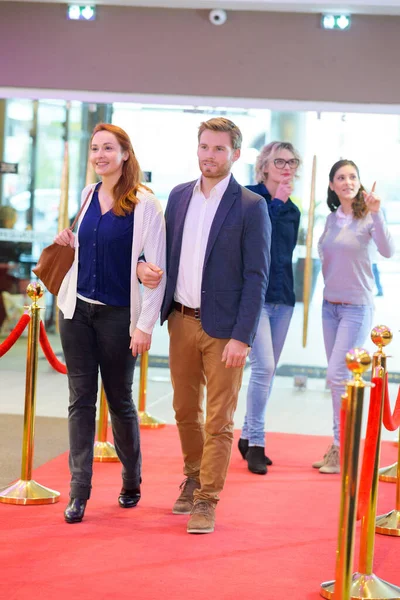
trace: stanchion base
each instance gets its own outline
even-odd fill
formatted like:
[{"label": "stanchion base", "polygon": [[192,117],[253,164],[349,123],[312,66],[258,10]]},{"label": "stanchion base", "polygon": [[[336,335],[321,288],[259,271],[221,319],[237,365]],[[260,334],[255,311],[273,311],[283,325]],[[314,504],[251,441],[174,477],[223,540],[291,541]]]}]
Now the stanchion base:
[{"label": "stanchion base", "polygon": [[396,463],[390,466],[379,469],[379,480],[382,481],[396,483],[397,479],[397,461]]},{"label": "stanchion base", "polygon": [[334,590],[335,580],[324,582],[321,584],[320,591],[320,595],[324,598],[329,599],[333,598]]},{"label": "stanchion base", "polygon": [[104,442],[96,441],[94,445],[94,462],[120,462],[118,457],[114,446],[109,442]]},{"label": "stanchion base", "polygon": [[[356,573],[353,574],[350,592],[350,596],[351,600],[400,600],[400,588],[375,576],[374,574],[370,575]],[[335,581],[330,581],[321,584],[320,594],[323,598],[332,599],[334,598],[334,591]]]},{"label": "stanchion base", "polygon": [[139,411],[139,423],[141,428],[160,428],[165,426],[166,424],[165,422],[156,418],[151,416],[150,414],[145,411]]},{"label": "stanchion base", "polygon": [[6,488],[2,489],[0,492],[0,503],[31,505],[52,504],[59,501],[60,494],[59,492],[43,486],[32,480],[20,480]]},{"label": "stanchion base", "polygon": [[383,515],[378,516],[376,520],[376,532],[380,534],[394,536],[400,536],[400,510],[393,510],[388,513]]}]

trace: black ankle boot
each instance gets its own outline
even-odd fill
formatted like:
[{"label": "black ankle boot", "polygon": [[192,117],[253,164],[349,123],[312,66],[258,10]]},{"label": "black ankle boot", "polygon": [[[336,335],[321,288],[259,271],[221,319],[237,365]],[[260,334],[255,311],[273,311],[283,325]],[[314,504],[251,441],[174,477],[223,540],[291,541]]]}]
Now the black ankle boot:
[{"label": "black ankle boot", "polygon": [[131,508],[136,506],[141,498],[140,487],[132,490],[128,490],[122,487],[118,500],[119,505],[123,508]]},{"label": "black ankle boot", "polygon": [[249,443],[247,439],[244,439],[240,438],[238,442],[238,447],[239,451],[242,456],[243,459],[246,459],[246,455],[249,447]]},{"label": "black ankle boot", "polygon": [[249,471],[250,471],[256,474],[267,474],[266,458],[264,452],[264,448],[259,446],[251,446],[248,450],[246,456]]},{"label": "black ankle boot", "polygon": [[[238,442],[238,448],[244,460],[245,458],[246,460],[246,455],[249,448],[249,441],[245,439],[240,438]],[[267,466],[271,466],[273,464],[271,459],[267,456],[265,454],[265,463]]]},{"label": "black ankle boot", "polygon": [[77,523],[82,521],[84,514],[87,501],[86,499],[76,498],[71,498],[69,503],[66,508],[64,512],[64,518],[67,523]]}]

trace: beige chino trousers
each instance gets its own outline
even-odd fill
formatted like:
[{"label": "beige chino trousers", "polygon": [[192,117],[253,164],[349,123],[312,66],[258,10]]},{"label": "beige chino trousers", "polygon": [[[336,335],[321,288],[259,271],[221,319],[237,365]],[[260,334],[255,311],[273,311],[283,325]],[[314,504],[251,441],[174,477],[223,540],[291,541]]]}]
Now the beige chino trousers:
[{"label": "beige chino trousers", "polygon": [[[168,329],[170,337],[170,370],[174,394],[173,405],[180,438],[184,462],[184,476],[199,480],[202,487],[194,492],[195,500],[205,500],[216,504],[224,485],[230,458],[233,439],[233,419],[242,380],[243,368],[226,368],[221,359],[223,350],[229,339],[221,339],[210,337],[202,328],[201,321],[174,310],[168,317]],[[205,388],[207,393],[206,418],[203,409]]]}]

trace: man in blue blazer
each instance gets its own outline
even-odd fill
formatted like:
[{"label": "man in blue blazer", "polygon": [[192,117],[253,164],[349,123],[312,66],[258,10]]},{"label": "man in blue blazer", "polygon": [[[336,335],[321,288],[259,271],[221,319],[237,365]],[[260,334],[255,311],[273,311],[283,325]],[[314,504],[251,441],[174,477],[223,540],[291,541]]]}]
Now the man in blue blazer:
[{"label": "man in blue blazer", "polygon": [[[215,508],[226,477],[233,438],[233,421],[246,358],[254,339],[268,284],[270,257],[271,225],[265,200],[237,183],[230,172],[233,164],[240,156],[241,132],[235,124],[224,118],[214,118],[200,125],[198,136],[198,156],[201,175],[198,180],[179,185],[171,191],[165,215],[167,230],[167,285],[161,313],[161,323],[167,320],[170,339],[170,368],[174,394],[173,404],[182,447],[185,480],[181,485],[181,493],[173,508],[173,514],[191,514],[187,527],[188,533],[209,533],[214,530]],[[205,388],[207,392],[206,420],[204,424],[203,399]]]}]

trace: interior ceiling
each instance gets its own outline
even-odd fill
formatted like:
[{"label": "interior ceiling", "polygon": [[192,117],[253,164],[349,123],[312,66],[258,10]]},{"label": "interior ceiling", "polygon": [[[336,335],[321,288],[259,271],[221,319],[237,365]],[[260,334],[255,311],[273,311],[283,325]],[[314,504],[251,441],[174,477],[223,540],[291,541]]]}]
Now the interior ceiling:
[{"label": "interior ceiling", "polygon": [[[267,11],[287,12],[353,14],[386,15],[400,15],[400,0],[347,0],[343,1],[333,0],[319,0],[315,1],[307,0],[74,0],[69,1],[61,0],[39,0],[42,2],[64,4],[73,3],[82,5],[89,4],[119,6],[162,7],[189,9],[213,9],[238,10]],[[37,2],[37,0],[13,0],[23,2]],[[0,2],[6,2],[11,0],[0,0]]]}]

